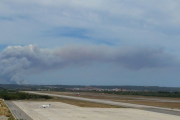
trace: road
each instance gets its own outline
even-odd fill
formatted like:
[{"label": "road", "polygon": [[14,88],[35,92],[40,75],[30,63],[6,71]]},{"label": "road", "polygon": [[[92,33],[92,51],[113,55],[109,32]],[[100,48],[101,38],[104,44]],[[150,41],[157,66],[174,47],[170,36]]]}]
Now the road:
[{"label": "road", "polygon": [[31,118],[18,107],[12,102],[10,101],[5,101],[6,104],[16,119],[21,120],[19,119],[28,120],[33,120]]},{"label": "road", "polygon": [[132,108],[141,109],[149,111],[157,112],[162,113],[174,115],[180,116],[180,109],[174,109],[159,107],[150,106],[142,105],[132,104],[128,103],[116,102],[108,100],[95,99],[85,98],[77,97],[69,96],[61,95],[53,94],[45,93],[41,93],[29,91],[25,91],[25,92],[30,93],[42,95],[47,95],[52,96],[65,98],[79,100],[92,102],[106,104],[120,106]]}]

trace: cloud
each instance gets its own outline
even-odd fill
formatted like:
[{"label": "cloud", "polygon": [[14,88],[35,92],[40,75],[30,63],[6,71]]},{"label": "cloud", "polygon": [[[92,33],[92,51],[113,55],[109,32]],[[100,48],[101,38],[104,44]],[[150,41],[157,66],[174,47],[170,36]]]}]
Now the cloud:
[{"label": "cloud", "polygon": [[7,80],[7,82],[12,83],[22,84],[27,83],[24,76],[28,74],[39,74],[42,72],[50,70],[62,69],[67,66],[77,67],[91,64],[96,63],[112,63],[121,67],[125,67],[129,69],[135,70],[146,69],[156,68],[169,67],[173,67],[178,64],[175,56],[165,53],[163,49],[157,49],[140,47],[128,48],[120,48],[105,46],[93,46],[95,45],[87,46],[82,46],[78,45],[72,46],[66,46],[54,49],[42,49],[35,45],[30,45],[26,46],[9,46],[3,50],[0,54],[0,79]]},{"label": "cloud", "polygon": [[[114,0],[113,2],[110,0],[93,0],[89,1],[75,0],[60,0],[62,1],[56,0],[51,1],[49,0],[38,0],[24,1],[20,0],[14,1],[7,0],[5,1],[0,1],[0,26],[1,38],[0,40],[2,44],[12,44],[19,45],[36,44],[41,45],[44,47],[53,47],[58,44],[63,45],[67,43],[80,43],[95,44],[99,44],[99,42],[105,44],[110,42],[114,44],[118,44],[149,45],[153,46],[157,45],[169,48],[177,49],[175,50],[179,52],[179,45],[173,44],[172,40],[177,42],[179,40],[179,36],[178,32],[180,28],[180,19],[179,15],[180,9],[180,2],[177,0],[170,1],[166,0],[162,1],[153,0],[149,1],[138,0],[134,1]],[[48,31],[56,29],[57,28],[67,28],[64,33],[58,34],[53,34],[50,38],[46,36]],[[85,37],[92,38],[85,41],[83,41]],[[61,39],[66,36],[66,41]],[[73,27],[73,33],[71,32]],[[94,40],[98,42],[94,42]]]}]

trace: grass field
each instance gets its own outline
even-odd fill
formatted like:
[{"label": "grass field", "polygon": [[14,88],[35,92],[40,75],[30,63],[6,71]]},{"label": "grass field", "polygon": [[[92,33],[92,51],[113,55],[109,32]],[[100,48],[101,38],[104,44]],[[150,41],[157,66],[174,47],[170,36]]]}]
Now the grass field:
[{"label": "grass field", "polygon": [[[163,102],[148,100],[144,100],[136,99],[143,96],[133,96],[125,95],[123,96],[128,97],[135,97],[133,98],[113,97],[113,95],[109,94],[96,93],[92,93],[86,92],[88,93],[82,92],[81,96],[80,97],[88,98],[97,99],[103,99],[110,100],[118,102],[131,103],[135,104],[146,105],[160,107],[175,108],[180,109],[180,103],[176,102]],[[57,94],[61,95],[72,96],[76,96],[76,93],[60,92],[48,92],[46,91],[45,93]],[[144,96],[142,97],[145,98],[156,98],[164,100],[180,100],[179,98],[175,98],[159,97],[148,97]],[[118,96],[117,94],[116,96]],[[120,96],[122,96],[121,94]]]},{"label": "grass field", "polygon": [[[180,100],[180,98],[165,97],[157,97],[147,96],[133,95],[119,95],[115,94],[101,93],[86,92],[79,92],[81,95],[81,97],[93,97],[91,98],[95,97],[99,96],[98,97],[103,99],[107,99],[113,96],[121,96],[130,97],[134,97],[134,99],[139,98],[143,98],[141,97],[146,98],[156,98],[160,99],[175,100]],[[48,91],[39,91],[37,92],[47,93],[56,94],[70,96],[76,96],[76,93],[78,92],[62,92]],[[133,98],[129,98],[127,99],[131,99]],[[92,96],[95,95],[97,96]],[[115,99],[117,98],[112,98]]]},{"label": "grass field", "polygon": [[[173,108],[171,109],[175,108],[180,109],[180,103],[172,102],[161,102],[151,101],[145,100],[137,101],[133,100],[135,101],[130,101],[126,100],[128,101],[120,101],[119,102],[123,102],[135,104],[145,105],[152,106],[160,107]],[[117,102],[119,101],[117,101],[115,101]]]},{"label": "grass field", "polygon": [[6,105],[3,101],[0,101],[0,116],[10,117],[7,119],[9,120],[15,120],[10,111]]},{"label": "grass field", "polygon": [[65,98],[53,97],[53,99],[42,99],[32,100],[34,99],[30,100],[25,100],[28,101],[41,101],[48,102],[46,101],[51,102],[60,102],[69,104],[81,107],[85,107],[98,108],[124,108],[124,107],[109,105],[103,104],[90,102],[77,100],[69,99]]}]

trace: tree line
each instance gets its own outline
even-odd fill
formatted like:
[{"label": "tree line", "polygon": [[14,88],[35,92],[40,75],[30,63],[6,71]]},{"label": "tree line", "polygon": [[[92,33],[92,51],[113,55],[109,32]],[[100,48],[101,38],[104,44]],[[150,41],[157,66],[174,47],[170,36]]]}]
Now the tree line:
[{"label": "tree line", "polygon": [[51,99],[52,97],[45,95],[40,95],[25,93],[17,91],[9,90],[0,90],[0,98],[7,100],[17,100],[32,99]]}]

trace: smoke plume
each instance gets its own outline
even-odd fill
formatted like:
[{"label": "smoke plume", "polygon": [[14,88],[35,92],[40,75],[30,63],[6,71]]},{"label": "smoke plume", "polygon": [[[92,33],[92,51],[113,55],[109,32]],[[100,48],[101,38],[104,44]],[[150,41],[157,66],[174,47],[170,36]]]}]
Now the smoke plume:
[{"label": "smoke plume", "polygon": [[145,68],[150,68],[169,67],[173,66],[177,59],[173,56],[164,52],[163,49],[141,48],[119,48],[104,46],[67,46],[59,48],[53,49],[42,49],[35,45],[29,45],[27,46],[9,46],[3,50],[0,54],[0,80],[5,80],[9,83],[26,84],[25,75],[30,74],[36,74],[45,71],[53,69],[62,69],[67,66],[76,66],[92,64],[95,62],[113,63],[119,65],[119,67],[125,67],[130,69],[137,70]]}]

